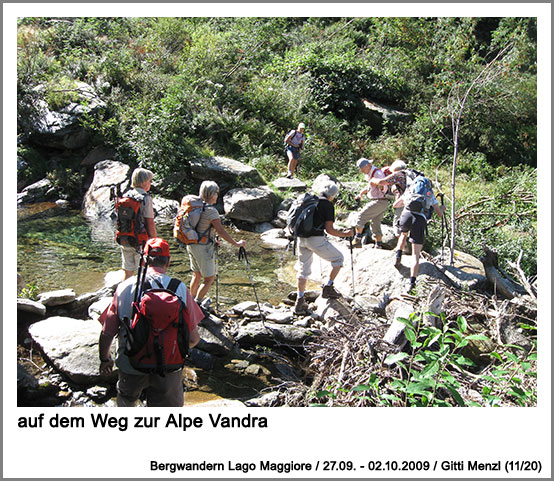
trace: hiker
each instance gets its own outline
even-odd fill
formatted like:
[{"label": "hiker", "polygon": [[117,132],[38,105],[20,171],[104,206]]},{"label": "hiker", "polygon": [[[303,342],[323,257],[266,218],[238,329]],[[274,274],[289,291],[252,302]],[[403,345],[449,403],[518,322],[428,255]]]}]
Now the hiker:
[{"label": "hiker", "polygon": [[207,293],[215,279],[216,274],[215,251],[215,242],[219,242],[215,237],[212,231],[212,228],[225,240],[236,247],[245,247],[246,243],[245,240],[235,241],[225,229],[221,222],[217,209],[213,206],[217,201],[219,193],[219,188],[218,184],[212,181],[205,181],[200,185],[199,194],[205,204],[206,204],[200,216],[196,229],[200,233],[206,237],[206,241],[195,244],[190,244],[186,246],[189,256],[192,273],[190,288],[191,293],[202,307],[208,308],[211,301],[207,299],[203,302],[204,297]]},{"label": "hiker", "polygon": [[[402,196],[405,191],[407,183],[406,171],[407,165],[403,160],[398,159],[391,164],[388,169],[391,173],[382,179],[376,180],[376,185],[378,186],[389,187],[390,196],[392,196],[392,200],[396,201]],[[395,236],[399,238],[400,232],[399,223],[399,219],[403,209],[403,207],[394,208],[393,231]]]},{"label": "hiker", "polygon": [[366,193],[370,201],[356,214],[355,225],[356,234],[352,246],[357,248],[362,247],[362,237],[363,229],[366,223],[370,222],[371,231],[375,242],[374,247],[383,249],[381,225],[381,221],[389,205],[389,201],[385,195],[389,187],[383,186],[378,184],[379,180],[384,178],[385,174],[378,168],[373,165],[373,160],[361,158],[357,161],[357,165],[361,172],[365,174],[368,182],[367,186],[354,198],[359,201]]},{"label": "hiker", "polygon": [[[393,203],[393,207],[403,209],[399,219],[399,227],[401,231],[396,248],[395,265],[398,268],[401,264],[401,259],[407,238],[412,242],[412,250],[413,262],[410,271],[410,280],[408,292],[411,292],[415,287],[416,279],[419,269],[419,259],[423,247],[425,234],[428,218],[431,214],[425,214],[432,208],[440,218],[444,215],[445,205],[441,206],[432,191],[432,185],[430,180],[422,176],[420,176],[408,187],[403,195]],[[420,179],[425,179],[428,183],[427,191],[425,194],[428,206],[418,200],[414,201],[414,192],[416,183]]]},{"label": "hiker", "polygon": [[[182,374],[182,368],[178,368],[163,375],[141,372],[132,367],[130,358],[124,353],[127,342],[127,333],[123,325],[124,319],[133,319],[133,304],[138,277],[134,276],[121,283],[117,288],[111,304],[101,316],[102,329],[99,340],[100,373],[106,375],[111,374],[114,364],[109,352],[114,336],[119,335],[116,362],[119,373],[117,388],[117,405],[123,407],[132,407],[145,390],[146,402],[148,406],[164,407],[168,406],[175,407],[183,406],[184,398]],[[170,261],[169,244],[161,238],[151,238],[146,242],[144,251],[148,258],[148,267],[145,279],[152,286],[159,285],[167,289],[172,279],[166,274]],[[204,318],[204,314],[194,300],[183,282],[179,282],[174,292],[186,305],[185,318],[189,331],[189,348],[195,346],[200,340],[197,325]]]},{"label": "hiker", "polygon": [[140,202],[139,212],[137,214],[137,222],[142,225],[138,225],[139,238],[133,241],[134,245],[128,243],[120,245],[122,260],[122,268],[124,271],[124,281],[135,274],[138,268],[140,260],[140,250],[142,247],[141,243],[147,239],[156,237],[156,229],[154,221],[154,214],[151,194],[148,193],[151,187],[151,183],[153,176],[152,172],[143,168],[138,168],[133,171],[131,179],[131,186],[133,187],[122,196],[131,198]]},{"label": "hiker", "polygon": [[321,294],[322,298],[338,298],[342,295],[334,287],[334,281],[344,263],[344,255],[325,237],[325,232],[331,235],[345,238],[352,237],[354,233],[353,228],[345,232],[336,229],[334,225],[335,215],[333,202],[338,192],[338,187],[332,180],[322,184],[318,190],[320,198],[314,213],[313,226],[310,236],[304,237],[299,237],[298,245],[297,280],[297,298],[294,310],[295,314],[305,314],[307,310],[307,304],[305,298],[305,292],[307,280],[311,273],[312,258],[314,253],[323,259],[331,263],[332,268],[330,272],[328,281],[323,285]]},{"label": "hiker", "polygon": [[305,124],[302,122],[298,124],[297,130],[291,130],[285,138],[286,149],[286,153],[288,160],[288,169],[287,178],[293,178],[297,167],[300,151],[303,147],[306,138],[304,132],[305,128]]}]

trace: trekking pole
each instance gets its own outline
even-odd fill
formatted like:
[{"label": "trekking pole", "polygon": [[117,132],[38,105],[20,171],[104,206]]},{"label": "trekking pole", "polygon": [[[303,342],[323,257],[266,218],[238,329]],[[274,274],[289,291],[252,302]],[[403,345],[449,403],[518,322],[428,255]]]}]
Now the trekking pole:
[{"label": "trekking pole", "polygon": [[354,269],[353,250],[353,237],[348,237],[349,243],[349,247],[351,255],[351,260],[352,280],[352,296],[353,298],[355,294],[354,279]]},{"label": "trekking pole", "polygon": [[265,317],[262,312],[257,294],[251,272],[250,265],[245,248],[240,246],[238,256],[239,262],[243,257],[247,266],[249,276],[254,292],[257,305],[261,318],[263,326],[265,327]]},{"label": "trekking pole", "polygon": [[215,243],[215,259],[216,277],[215,282],[216,280],[216,314],[219,315],[219,281],[218,283],[219,275],[219,257],[218,253],[219,247],[218,239],[216,236]]}]

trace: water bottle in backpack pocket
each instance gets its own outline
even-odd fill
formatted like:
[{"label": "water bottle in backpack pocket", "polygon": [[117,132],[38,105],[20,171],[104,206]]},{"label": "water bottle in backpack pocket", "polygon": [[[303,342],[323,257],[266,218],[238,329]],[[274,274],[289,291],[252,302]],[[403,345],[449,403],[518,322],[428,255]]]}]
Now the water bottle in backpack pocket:
[{"label": "water bottle in backpack pocket", "polygon": [[200,220],[201,215],[205,208],[205,203],[202,198],[196,195],[187,195],[182,198],[181,204],[174,222],[173,235],[176,240],[186,245],[191,244],[206,243],[209,237],[209,233],[211,226],[203,233],[199,233],[196,229]]},{"label": "water bottle in backpack pocket", "polygon": [[123,321],[127,336],[127,342],[125,353],[128,357],[133,368],[145,373],[153,373],[161,375],[182,368],[188,352],[190,334],[186,322],[186,306],[180,297],[175,294],[181,282],[172,278],[167,288],[152,288],[147,280],[140,298],[133,306],[133,317],[130,321],[126,319]]}]

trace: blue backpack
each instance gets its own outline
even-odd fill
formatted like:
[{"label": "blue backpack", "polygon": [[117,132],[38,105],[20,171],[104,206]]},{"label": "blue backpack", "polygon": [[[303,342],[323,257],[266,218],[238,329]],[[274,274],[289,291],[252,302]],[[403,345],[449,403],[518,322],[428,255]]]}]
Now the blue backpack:
[{"label": "blue backpack", "polygon": [[410,211],[416,213],[424,214],[427,220],[431,218],[433,209],[432,206],[433,194],[430,180],[426,176],[420,175],[414,179],[407,189],[407,196],[405,200],[405,208]]}]

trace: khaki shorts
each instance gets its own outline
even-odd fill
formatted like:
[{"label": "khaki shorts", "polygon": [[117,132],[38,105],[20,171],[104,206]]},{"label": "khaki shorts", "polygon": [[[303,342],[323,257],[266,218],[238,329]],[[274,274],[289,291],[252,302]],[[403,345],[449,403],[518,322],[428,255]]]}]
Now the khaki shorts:
[{"label": "khaki shorts", "polygon": [[344,262],[344,255],[324,236],[314,236],[307,238],[298,238],[298,261],[296,266],[298,271],[297,278],[306,279],[310,277],[313,255],[314,253],[323,259],[331,263],[332,267],[343,266]]},{"label": "khaki shorts", "polygon": [[141,256],[134,247],[124,246],[120,246],[121,250],[122,258],[122,269],[129,271],[138,271]]},{"label": "khaki shorts", "polygon": [[214,243],[211,242],[207,244],[193,244],[187,245],[187,250],[189,254],[190,264],[191,270],[194,272],[199,272],[203,278],[215,276],[216,272],[215,265],[215,260]]},{"label": "khaki shorts", "polygon": [[184,403],[184,395],[182,375],[182,369],[166,373],[163,377],[156,374],[152,374],[134,375],[119,371],[119,379],[117,383],[117,403],[118,407],[133,407],[143,391],[146,393],[146,402],[148,407],[182,407]]}]

